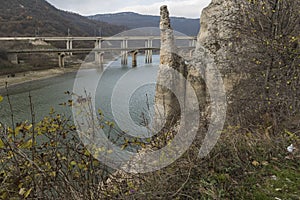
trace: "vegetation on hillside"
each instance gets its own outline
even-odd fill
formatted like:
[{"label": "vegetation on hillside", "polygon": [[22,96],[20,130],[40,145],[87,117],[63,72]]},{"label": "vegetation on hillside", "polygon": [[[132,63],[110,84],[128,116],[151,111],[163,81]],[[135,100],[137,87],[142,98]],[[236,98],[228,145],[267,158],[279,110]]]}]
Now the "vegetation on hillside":
[{"label": "vegetation on hillside", "polygon": [[1,0],[0,17],[0,36],[67,36],[69,28],[69,34],[73,36],[92,36],[99,35],[99,29],[101,28],[103,36],[110,36],[118,33],[124,30],[125,26],[119,26],[113,25],[103,22],[97,22],[86,18],[77,14],[59,10],[44,0],[9,0],[11,1]]},{"label": "vegetation on hillside", "polygon": [[233,66],[234,70],[246,75],[245,79],[235,86],[232,97],[233,101],[230,112],[232,112],[232,120],[239,124],[247,127],[261,125],[268,127],[270,133],[276,134],[277,131],[284,128],[294,128],[295,130],[299,128],[300,114],[300,94],[298,89],[300,85],[300,19],[299,14],[300,6],[298,2],[289,0],[284,1],[278,0],[263,0],[259,1],[246,1],[240,9],[244,16],[237,23],[233,24],[233,29],[237,30],[237,34],[236,42],[245,45],[240,53],[236,54],[238,61]]},{"label": "vegetation on hillside", "polygon": [[[208,157],[200,159],[197,156],[200,144],[196,140],[189,150],[178,160],[171,165],[158,171],[146,174],[126,175],[122,173],[116,173],[94,158],[85,147],[77,135],[76,128],[67,116],[60,115],[53,110],[39,122],[35,122],[33,105],[31,103],[32,120],[25,122],[19,122],[11,121],[16,125],[9,127],[4,124],[0,124],[0,199],[56,199],[60,198],[71,199],[215,199],[299,199],[300,171],[300,154],[299,150],[288,151],[287,147],[291,144],[300,144],[299,132],[291,132],[287,130],[280,132],[276,135],[268,135],[264,127],[255,131],[237,126],[230,126],[223,130],[220,140]],[[99,111],[99,126],[113,129],[114,125],[105,119]],[[146,145],[134,139],[131,141],[127,140],[122,146],[141,147]],[[62,105],[74,106],[76,103],[69,101]],[[0,97],[0,107],[4,98]],[[28,94],[30,103],[32,97]]]}]

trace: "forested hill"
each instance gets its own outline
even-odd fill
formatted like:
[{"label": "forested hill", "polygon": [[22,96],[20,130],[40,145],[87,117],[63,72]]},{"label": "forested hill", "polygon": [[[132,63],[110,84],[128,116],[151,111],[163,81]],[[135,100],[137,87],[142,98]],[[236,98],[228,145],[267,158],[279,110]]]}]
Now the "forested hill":
[{"label": "forested hill", "polygon": [[[159,27],[160,16],[142,15],[137,13],[129,12],[122,12],[124,13],[108,14],[100,14],[88,17],[91,19],[117,25],[122,25],[126,26],[131,29],[145,27]],[[175,30],[190,36],[195,36],[198,34],[200,27],[200,20],[198,19],[192,19],[180,17],[171,17],[170,19],[172,24],[172,28]]]},{"label": "forested hill", "polygon": [[60,10],[56,8],[44,0],[0,0],[0,36],[32,36],[36,35],[45,36],[66,36],[69,28],[70,35],[75,36],[92,36],[99,35],[99,29],[101,31],[102,36],[108,36],[116,34],[124,30],[124,26],[111,25],[105,22],[94,21],[80,15]]}]

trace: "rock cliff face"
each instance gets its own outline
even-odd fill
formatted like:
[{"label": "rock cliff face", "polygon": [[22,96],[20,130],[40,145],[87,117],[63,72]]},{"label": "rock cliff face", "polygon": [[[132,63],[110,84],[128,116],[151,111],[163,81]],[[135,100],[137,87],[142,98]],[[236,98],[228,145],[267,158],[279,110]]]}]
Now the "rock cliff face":
[{"label": "rock cliff face", "polygon": [[210,52],[213,57],[216,66],[220,71],[225,82],[226,90],[230,91],[235,82],[239,80],[240,74],[238,74],[239,70],[239,66],[235,65],[240,61],[237,55],[237,51],[240,54],[243,48],[243,45],[246,41],[243,42],[239,36],[238,30],[239,22],[241,20],[241,2],[234,0],[212,0],[209,6],[203,9],[200,19],[201,29],[198,35],[197,42],[198,46],[202,46]]},{"label": "rock cliff face", "polygon": [[232,22],[236,20],[238,16],[239,8],[239,3],[234,0],[229,1],[227,0],[212,0],[209,6],[203,9],[200,20],[201,28],[198,37],[198,42],[205,47],[209,49],[212,53],[216,54],[232,44],[232,40],[236,34],[232,26]]},{"label": "rock cliff face", "polygon": [[[229,54],[227,50],[232,45],[228,44],[228,38],[231,38],[234,33],[229,30],[229,24],[220,23],[218,20],[222,20],[223,6],[228,7],[227,17],[231,19],[235,16],[236,10],[231,8],[233,4],[220,0],[214,0],[208,8],[204,9],[202,16],[201,24],[203,28],[199,34],[196,48],[192,59],[187,59],[177,54],[177,50],[174,41],[174,37],[169,18],[169,13],[166,6],[161,6],[161,19],[160,23],[161,35],[161,41],[160,68],[158,74],[158,83],[156,91],[156,116],[163,115],[167,126],[174,124],[179,119],[181,110],[187,108],[193,100],[193,93],[196,93],[197,99],[198,115],[200,119],[199,129],[203,128],[206,124],[205,117],[208,113],[207,111],[209,99],[214,98],[215,104],[220,104],[217,99],[224,100],[224,92],[223,83],[221,77],[225,75],[226,69],[231,67],[226,61]],[[170,83],[173,92],[159,85],[159,83]],[[181,79],[176,78],[169,70],[171,68],[182,75]],[[179,105],[178,98],[174,95],[174,91],[184,99],[184,104]],[[188,83],[193,87],[187,87]],[[215,119],[217,116],[210,116]],[[189,60],[189,62],[184,61]]]},{"label": "rock cliff face", "polygon": [[[196,132],[196,139],[199,144],[204,140],[206,148],[201,148],[201,155],[207,155],[212,146],[206,139],[202,133],[207,133],[206,119],[208,96],[207,88],[211,90],[213,86],[218,85],[218,78],[219,74],[214,71],[215,65],[214,57],[216,52],[210,43],[205,43],[209,48],[204,48],[202,44],[205,39],[202,32],[199,35],[197,45],[192,59],[185,58],[179,54],[174,39],[173,31],[171,27],[168,9],[166,6],[161,6],[161,18],[160,22],[161,38],[160,64],[157,81],[155,100],[155,121],[159,126],[164,125],[163,130],[153,137],[153,141],[138,153],[135,157],[121,168],[127,170],[133,168],[139,169],[153,166],[159,166],[161,159],[148,160],[142,164],[139,162],[132,162],[144,158],[146,153],[165,147],[169,141],[174,139],[174,136],[181,135],[179,140],[183,143],[181,147],[190,147],[186,143],[194,139],[189,132]],[[113,175],[118,178],[110,177],[102,186],[111,187],[111,181],[121,182],[128,176],[121,170],[119,170]],[[223,91],[216,90],[211,92],[210,96],[218,97]],[[182,153],[183,149],[175,149],[175,154],[169,151],[168,155],[176,155]],[[217,125],[218,122],[217,115],[209,117],[214,120]],[[215,139],[212,133],[209,139]],[[183,116],[179,115],[183,112],[187,115]],[[181,128],[183,134],[178,134]],[[219,108],[218,102],[214,102]]]},{"label": "rock cliff face", "polygon": [[[180,109],[184,108],[188,104],[193,101],[191,93],[195,92],[197,96],[199,109],[202,116],[205,109],[207,97],[206,91],[205,78],[208,74],[207,69],[211,68],[210,66],[214,65],[213,58],[213,53],[206,49],[201,45],[199,40],[192,59],[186,59],[178,54],[178,51],[175,45],[173,31],[171,27],[167,6],[161,6],[161,19],[160,23],[161,35],[160,68],[159,67],[155,100],[156,108],[156,118],[159,120],[163,119],[167,126],[177,121],[180,116]],[[173,94],[175,93],[180,94],[184,101],[184,105],[179,105],[178,98]],[[170,68],[182,75],[181,80],[170,72]],[[164,83],[164,85],[171,85],[172,91],[160,85],[160,83]],[[192,88],[187,87],[187,82],[191,84]],[[185,60],[189,60],[189,64],[186,64]]]}]

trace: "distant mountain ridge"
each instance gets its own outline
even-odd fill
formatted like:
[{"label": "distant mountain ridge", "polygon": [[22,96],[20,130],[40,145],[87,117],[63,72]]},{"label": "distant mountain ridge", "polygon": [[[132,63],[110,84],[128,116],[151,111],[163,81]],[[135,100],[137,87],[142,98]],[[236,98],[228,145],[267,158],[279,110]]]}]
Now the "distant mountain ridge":
[{"label": "distant mountain ridge", "polygon": [[111,36],[127,29],[123,26],[112,25],[105,22],[100,22],[92,20],[74,13],[63,11],[56,8],[46,1],[44,0],[0,0],[0,36],[32,36],[36,35],[45,36],[66,36],[68,33],[73,36],[92,36],[99,35],[100,28],[102,36]]},{"label": "distant mountain ridge", "polygon": [[[132,12],[121,12],[123,13],[107,14],[101,14],[90,16],[89,15],[89,19],[92,19],[98,21],[105,22],[116,25],[122,25],[127,27],[130,29],[145,27],[159,27],[160,16],[144,15]],[[181,17],[171,17],[171,20],[172,28],[176,31],[186,34],[186,35],[195,36],[198,34],[200,27],[200,19],[192,19]]]}]

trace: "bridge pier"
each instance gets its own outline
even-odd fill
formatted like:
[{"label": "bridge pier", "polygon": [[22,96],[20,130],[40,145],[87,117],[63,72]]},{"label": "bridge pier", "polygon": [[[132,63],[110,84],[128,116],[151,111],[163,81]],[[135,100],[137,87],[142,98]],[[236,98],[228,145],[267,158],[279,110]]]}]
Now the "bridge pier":
[{"label": "bridge pier", "polygon": [[100,49],[102,45],[100,44],[102,44],[102,40],[101,39],[97,39],[95,42],[95,47],[96,49]]},{"label": "bridge pier", "polygon": [[96,65],[100,65],[99,66],[102,71],[104,68],[104,52],[95,52],[95,61]]},{"label": "bridge pier", "polygon": [[189,40],[189,47],[192,47],[193,43],[193,41],[191,40]]},{"label": "bridge pier", "polygon": [[[151,50],[146,50],[145,53],[145,63],[152,63],[152,59],[153,51]],[[145,41],[145,47],[148,48],[152,48],[153,46],[153,42],[152,40],[149,40]]]},{"label": "bridge pier", "polygon": [[195,46],[196,48],[197,40],[193,39],[192,45],[194,48]]},{"label": "bridge pier", "polygon": [[62,53],[58,53],[58,58],[59,66],[60,68],[64,68],[65,66],[65,54],[63,51]]},{"label": "bridge pier", "polygon": [[190,41],[189,39],[189,47],[195,47],[196,45],[196,40],[195,39],[191,39]]},{"label": "bridge pier", "polygon": [[[128,63],[128,52],[126,51],[121,51],[121,65],[127,65]],[[121,48],[128,48],[128,40],[123,40],[121,43]]]},{"label": "bridge pier", "polygon": [[95,49],[101,49],[102,47],[102,40],[101,39],[97,39],[95,42]]},{"label": "bridge pier", "polygon": [[137,57],[138,51],[134,51],[133,53],[132,51],[132,66],[133,68],[137,67]]},{"label": "bridge pier", "polygon": [[[72,50],[73,48],[73,40],[67,40],[66,43],[66,49],[68,50]],[[70,53],[66,53],[69,55],[73,55],[72,52],[68,52]]]},{"label": "bridge pier", "polygon": [[104,52],[95,52],[95,63],[98,64],[103,64],[104,62]]}]

